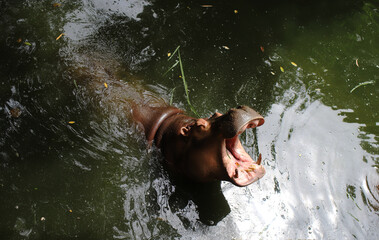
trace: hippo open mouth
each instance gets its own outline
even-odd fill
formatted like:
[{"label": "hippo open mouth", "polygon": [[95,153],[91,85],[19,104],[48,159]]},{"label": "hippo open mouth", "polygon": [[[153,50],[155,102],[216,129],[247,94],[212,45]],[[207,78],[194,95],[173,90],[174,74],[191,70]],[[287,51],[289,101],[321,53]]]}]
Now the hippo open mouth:
[{"label": "hippo open mouth", "polygon": [[265,173],[265,169],[261,164],[261,155],[260,153],[258,159],[256,162],[247,154],[240,141],[238,135],[233,138],[229,139],[225,139],[224,144],[225,146],[223,147],[224,151],[222,156],[224,165],[226,169],[231,182],[238,186],[245,186],[250,184],[262,178]]},{"label": "hippo open mouth", "polygon": [[254,182],[263,177],[265,170],[261,163],[261,154],[259,154],[258,160],[255,162],[244,149],[239,139],[239,135],[249,128],[253,128],[261,125],[264,123],[264,119],[256,112],[250,108],[245,106],[242,106],[235,109],[232,109],[228,112],[220,117],[218,124],[225,138],[222,144],[222,159],[223,163],[231,182],[238,186],[245,186]]},{"label": "hippo open mouth", "polygon": [[132,111],[135,119],[142,124],[147,138],[150,143],[154,141],[157,146],[161,148],[169,169],[178,176],[194,180],[200,182],[207,182],[217,180],[224,180],[229,181],[238,186],[246,186],[254,182],[263,177],[265,170],[261,163],[261,156],[256,163],[247,153],[240,142],[239,135],[249,128],[258,127],[264,123],[264,118],[254,110],[246,106],[239,107],[230,109],[226,114],[215,113],[211,118],[201,118],[197,119],[187,116],[180,110],[174,107],[163,107],[137,108]]}]

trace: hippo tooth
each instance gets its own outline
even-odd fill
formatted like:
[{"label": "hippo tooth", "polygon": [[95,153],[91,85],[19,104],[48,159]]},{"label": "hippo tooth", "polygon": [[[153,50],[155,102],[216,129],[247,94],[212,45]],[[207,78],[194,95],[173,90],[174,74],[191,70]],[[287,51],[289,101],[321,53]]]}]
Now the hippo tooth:
[{"label": "hippo tooth", "polygon": [[260,165],[262,160],[262,157],[260,153],[257,161],[257,164]]}]

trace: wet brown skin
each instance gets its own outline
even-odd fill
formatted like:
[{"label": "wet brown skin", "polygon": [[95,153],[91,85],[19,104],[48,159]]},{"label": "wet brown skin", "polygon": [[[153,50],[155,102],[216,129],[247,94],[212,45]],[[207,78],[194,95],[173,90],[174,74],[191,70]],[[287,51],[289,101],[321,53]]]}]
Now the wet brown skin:
[{"label": "wet brown skin", "polygon": [[[90,54],[86,53],[79,59],[75,59],[79,68],[72,70],[72,76],[83,91],[88,93],[88,97],[92,98],[94,93],[98,96],[103,111],[122,116],[122,112],[132,121],[137,122],[143,129],[149,144],[155,143],[162,151],[170,171],[177,175],[200,182],[207,182],[217,180],[224,180],[229,181],[238,186],[245,186],[254,182],[263,177],[265,170],[261,164],[260,157],[256,162],[246,153],[239,140],[238,136],[248,128],[258,127],[264,123],[263,117],[249,107],[244,106],[233,109],[224,114],[216,113],[211,117],[196,119],[188,116],[180,109],[167,105],[166,101],[144,87],[131,77],[119,76],[116,71],[120,66],[111,57],[107,57],[103,54]],[[107,88],[103,84],[107,82]]]},{"label": "wet brown skin", "polygon": [[264,124],[264,118],[252,109],[246,106],[242,106],[231,109],[223,115],[219,113],[215,113],[212,117],[196,119],[185,115],[180,109],[168,106],[162,107],[153,107],[134,105],[133,110],[133,119],[138,122],[144,130],[149,144],[155,143],[161,149],[170,170],[178,175],[200,182],[207,182],[217,180],[222,180],[229,181],[238,186],[246,186],[254,182],[263,177],[265,170],[261,163],[261,155],[256,163],[245,151],[238,137],[243,132],[248,128],[253,128]]}]

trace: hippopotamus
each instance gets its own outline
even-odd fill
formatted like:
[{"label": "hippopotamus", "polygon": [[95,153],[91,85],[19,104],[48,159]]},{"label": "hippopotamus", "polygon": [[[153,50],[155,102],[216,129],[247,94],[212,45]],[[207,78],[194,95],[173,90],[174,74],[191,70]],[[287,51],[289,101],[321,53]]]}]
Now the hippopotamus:
[{"label": "hippopotamus", "polygon": [[[126,74],[117,74],[121,65],[102,54],[88,54],[76,59],[79,67],[72,72],[77,80],[78,84],[85,83],[87,91],[98,94],[103,108],[107,106],[111,108],[115,108],[119,111],[126,112],[131,121],[136,123],[144,132],[149,146],[155,144],[162,152],[169,171],[175,175],[183,177],[196,182],[227,181],[241,187],[251,184],[264,176],[265,172],[260,154],[257,161],[253,160],[244,149],[239,139],[239,135],[249,128],[254,128],[260,126],[264,123],[264,118],[249,106],[241,106],[231,109],[224,114],[216,112],[210,118],[194,118],[187,115],[183,110],[169,105],[161,98],[142,86],[130,77],[124,81],[120,80]],[[106,81],[107,85],[103,86]]]},{"label": "hippopotamus", "polygon": [[154,143],[162,152],[166,160],[167,165],[170,171],[176,174],[198,182],[207,182],[217,180],[222,180],[229,181],[235,185],[241,187],[246,186],[254,182],[263,177],[265,170],[261,163],[261,154],[256,162],[250,157],[244,149],[239,139],[239,135],[249,128],[258,127],[264,123],[264,118],[254,110],[247,106],[240,106],[231,109],[223,115],[217,112],[208,118],[201,118],[197,119],[186,115],[183,111],[175,107],[169,106],[153,107],[141,105],[134,105],[132,109],[133,118],[143,129],[149,145]]}]

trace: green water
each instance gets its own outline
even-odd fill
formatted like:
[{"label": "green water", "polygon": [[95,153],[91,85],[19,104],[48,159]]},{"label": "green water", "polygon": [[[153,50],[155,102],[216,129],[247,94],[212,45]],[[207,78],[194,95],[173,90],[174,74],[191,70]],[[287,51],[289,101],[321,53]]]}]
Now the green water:
[{"label": "green water", "polygon": [[[98,0],[56,1],[62,5],[54,6],[52,1],[0,1],[0,239],[314,239],[377,239],[379,200],[378,96],[379,60],[379,4],[375,1],[272,1],[260,2],[238,1],[177,1],[102,1]],[[75,74],[75,68],[88,66],[80,60],[85,54],[95,53],[105,57],[98,63],[105,66],[121,64],[116,67],[124,84],[137,83],[168,100],[173,87],[173,105],[186,109],[190,114],[178,67],[165,76],[165,72],[174,62],[167,57],[179,44],[192,105],[202,117],[217,111],[222,112],[241,104],[250,105],[266,118],[265,125],[243,135],[241,141],[252,156],[261,151],[267,174],[260,181],[245,188],[239,188],[224,182],[204,186],[184,186],[171,179],[161,165],[162,157],[157,149],[147,151],[143,136],[125,116],[122,103],[105,100],[128,95],[128,91],[119,91],[110,86],[107,92],[94,90],[93,84]],[[356,85],[368,81],[373,82],[350,92]]]}]

